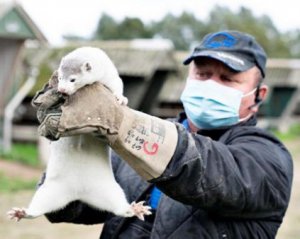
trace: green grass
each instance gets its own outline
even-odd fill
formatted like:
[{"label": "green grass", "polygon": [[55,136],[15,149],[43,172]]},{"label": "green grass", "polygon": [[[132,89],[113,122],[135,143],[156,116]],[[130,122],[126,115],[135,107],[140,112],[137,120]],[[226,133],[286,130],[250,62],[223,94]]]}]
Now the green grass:
[{"label": "green grass", "polygon": [[36,167],[40,166],[40,163],[38,159],[38,149],[36,144],[25,144],[17,143],[12,145],[12,148],[10,152],[4,153],[3,150],[0,150],[0,157],[9,161],[15,161],[23,163],[30,166]]},{"label": "green grass", "polygon": [[26,180],[15,178],[11,178],[7,177],[0,172],[0,192],[14,192],[20,190],[24,190],[29,189],[31,190],[36,188],[37,182],[36,180]]},{"label": "green grass", "polygon": [[[3,150],[0,150],[0,157],[8,161],[18,162],[34,167],[39,167],[40,163],[38,159],[38,149],[36,144],[30,144],[26,143],[26,144],[17,143],[12,145],[12,148],[10,152],[4,153]],[[27,180],[21,179],[17,177],[8,177],[0,172],[0,192],[14,192],[20,190],[35,189],[37,184],[37,180]]]},{"label": "green grass", "polygon": [[289,128],[288,132],[284,133],[279,132],[278,130],[270,130],[282,141],[286,141],[293,140],[300,137],[300,124],[295,124],[293,125]]}]

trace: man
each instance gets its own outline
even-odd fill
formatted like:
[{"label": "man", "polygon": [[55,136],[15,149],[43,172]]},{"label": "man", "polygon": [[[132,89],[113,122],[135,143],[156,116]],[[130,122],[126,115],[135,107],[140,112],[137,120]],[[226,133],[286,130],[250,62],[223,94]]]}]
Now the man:
[{"label": "man", "polygon": [[[181,98],[185,111],[175,120],[167,121],[118,105],[110,92],[103,88],[98,100],[105,102],[98,116],[103,121],[94,127],[80,117],[80,109],[72,111],[72,117],[81,120],[80,129],[74,130],[74,125],[67,120],[69,112],[64,112],[60,115],[51,111],[42,121],[41,127],[43,134],[53,138],[79,133],[85,124],[84,133],[91,132],[97,136],[106,139],[117,154],[113,154],[112,163],[116,179],[124,190],[129,201],[145,200],[152,208],[154,214],[145,217],[145,222],[135,218],[121,218],[111,214],[97,211],[79,201],[73,202],[64,209],[46,216],[52,222],[66,222],[90,224],[105,222],[101,238],[214,238],[250,238],[275,238],[287,208],[290,197],[293,169],[291,156],[283,145],[276,138],[265,131],[256,127],[256,114],[260,103],[266,98],[268,87],[262,82],[265,75],[266,54],[253,37],[244,33],[233,31],[224,31],[207,35],[200,44],[184,62],[189,65],[188,79]],[[92,104],[86,111],[94,112]]]}]

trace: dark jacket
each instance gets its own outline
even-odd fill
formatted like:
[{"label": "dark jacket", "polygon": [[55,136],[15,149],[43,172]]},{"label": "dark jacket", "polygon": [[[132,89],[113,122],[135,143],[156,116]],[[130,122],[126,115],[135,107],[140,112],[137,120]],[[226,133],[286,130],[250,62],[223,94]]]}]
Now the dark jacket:
[{"label": "dark jacket", "polygon": [[268,238],[274,238],[281,223],[289,202],[293,173],[293,168],[291,156],[281,142],[264,130],[255,127],[256,119],[252,118],[246,122],[227,129],[220,130],[202,131],[198,134],[190,134],[182,125],[178,124],[179,140],[176,151],[169,165],[161,177],[155,179],[150,182],[143,181],[127,163],[116,156],[112,158],[113,169],[116,179],[125,191],[129,202],[147,200],[151,189],[155,184],[163,193],[154,216],[146,217],[145,223],[135,218],[121,218],[114,215],[93,210],[86,205],[79,202],[73,202],[62,212],[53,213],[48,215],[48,219],[53,222],[67,221],[68,222],[89,224],[105,222],[101,238],[139,238],[171,239],[210,238],[214,239],[223,238],[243,239]]}]

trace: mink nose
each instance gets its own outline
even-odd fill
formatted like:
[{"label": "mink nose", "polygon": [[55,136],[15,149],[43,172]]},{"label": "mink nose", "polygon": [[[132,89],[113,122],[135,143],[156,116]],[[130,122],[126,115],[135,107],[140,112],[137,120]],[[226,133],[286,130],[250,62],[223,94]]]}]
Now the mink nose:
[{"label": "mink nose", "polygon": [[58,90],[57,91],[63,94],[66,94],[66,90],[63,88],[58,88]]}]

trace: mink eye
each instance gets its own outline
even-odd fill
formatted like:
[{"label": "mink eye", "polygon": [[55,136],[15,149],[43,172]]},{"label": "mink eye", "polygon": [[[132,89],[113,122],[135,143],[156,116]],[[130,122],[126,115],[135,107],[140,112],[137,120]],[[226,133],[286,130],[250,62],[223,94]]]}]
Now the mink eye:
[{"label": "mink eye", "polygon": [[70,82],[75,82],[76,80],[77,79],[74,78],[70,79]]}]

